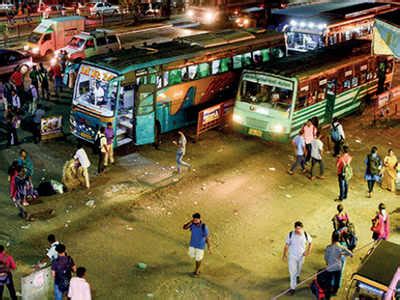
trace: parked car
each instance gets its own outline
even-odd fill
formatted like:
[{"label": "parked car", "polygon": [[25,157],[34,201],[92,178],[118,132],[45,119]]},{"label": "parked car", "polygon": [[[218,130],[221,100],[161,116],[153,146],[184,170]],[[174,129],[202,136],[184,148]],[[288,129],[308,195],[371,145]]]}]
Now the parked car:
[{"label": "parked car", "polygon": [[119,5],[113,5],[107,2],[89,2],[87,6],[89,7],[91,16],[92,15],[97,15],[95,16],[105,15],[120,14],[121,12]]},{"label": "parked car", "polygon": [[67,55],[68,60],[73,61],[78,61],[94,55],[106,53],[110,51],[116,51],[121,49],[121,44],[119,38],[113,31],[104,29],[97,29],[89,33],[83,32],[74,36],[68,44],[67,46],[60,49],[55,52],[57,58],[59,58],[63,55]]},{"label": "parked car", "polygon": [[3,76],[12,73],[17,66],[19,66],[23,67],[26,71],[30,69],[32,66],[32,57],[29,55],[18,51],[6,49],[0,49],[0,76]]}]

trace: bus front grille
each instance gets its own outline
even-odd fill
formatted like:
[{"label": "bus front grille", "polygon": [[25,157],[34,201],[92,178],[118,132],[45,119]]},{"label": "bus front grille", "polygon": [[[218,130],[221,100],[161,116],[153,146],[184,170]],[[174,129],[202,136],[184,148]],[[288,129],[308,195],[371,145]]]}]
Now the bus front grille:
[{"label": "bus front grille", "polygon": [[264,130],[268,129],[267,128],[267,122],[265,121],[260,120],[248,117],[247,116],[246,121],[247,125],[250,127],[259,129]]}]

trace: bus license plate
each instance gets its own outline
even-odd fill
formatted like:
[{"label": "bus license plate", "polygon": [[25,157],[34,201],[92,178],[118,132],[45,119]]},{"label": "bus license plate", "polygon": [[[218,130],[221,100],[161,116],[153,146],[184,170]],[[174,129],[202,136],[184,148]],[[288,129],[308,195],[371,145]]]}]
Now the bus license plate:
[{"label": "bus license plate", "polygon": [[93,138],[90,136],[90,135],[83,132],[82,133],[81,131],[80,136],[86,139],[90,139],[89,140]]},{"label": "bus license plate", "polygon": [[249,133],[248,131],[249,134],[254,136],[261,137],[262,135],[262,131],[255,129],[249,129]]}]

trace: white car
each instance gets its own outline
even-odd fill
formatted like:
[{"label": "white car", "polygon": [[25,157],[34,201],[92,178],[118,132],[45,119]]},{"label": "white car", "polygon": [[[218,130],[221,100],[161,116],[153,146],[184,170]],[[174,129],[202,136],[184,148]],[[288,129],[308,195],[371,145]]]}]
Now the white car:
[{"label": "white car", "polygon": [[89,7],[91,16],[92,15],[98,15],[96,16],[105,15],[120,14],[120,7],[117,5],[113,5],[109,3],[105,2],[89,2],[87,6]]}]

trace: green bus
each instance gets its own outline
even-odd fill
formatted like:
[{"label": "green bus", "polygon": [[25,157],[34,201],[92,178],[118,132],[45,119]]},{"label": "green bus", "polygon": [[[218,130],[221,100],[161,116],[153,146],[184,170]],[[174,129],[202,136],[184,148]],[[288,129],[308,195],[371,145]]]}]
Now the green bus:
[{"label": "green bus", "polygon": [[321,125],[330,123],[334,117],[342,117],[364,108],[367,99],[390,87],[393,75],[393,57],[371,55],[371,42],[364,40],[353,40],[348,42],[319,50],[302,55],[287,57],[277,62],[266,63],[243,71],[240,82],[234,107],[233,120],[233,125],[236,130],[244,134],[256,136],[266,140],[287,142],[297,133],[307,120],[316,117]]}]

